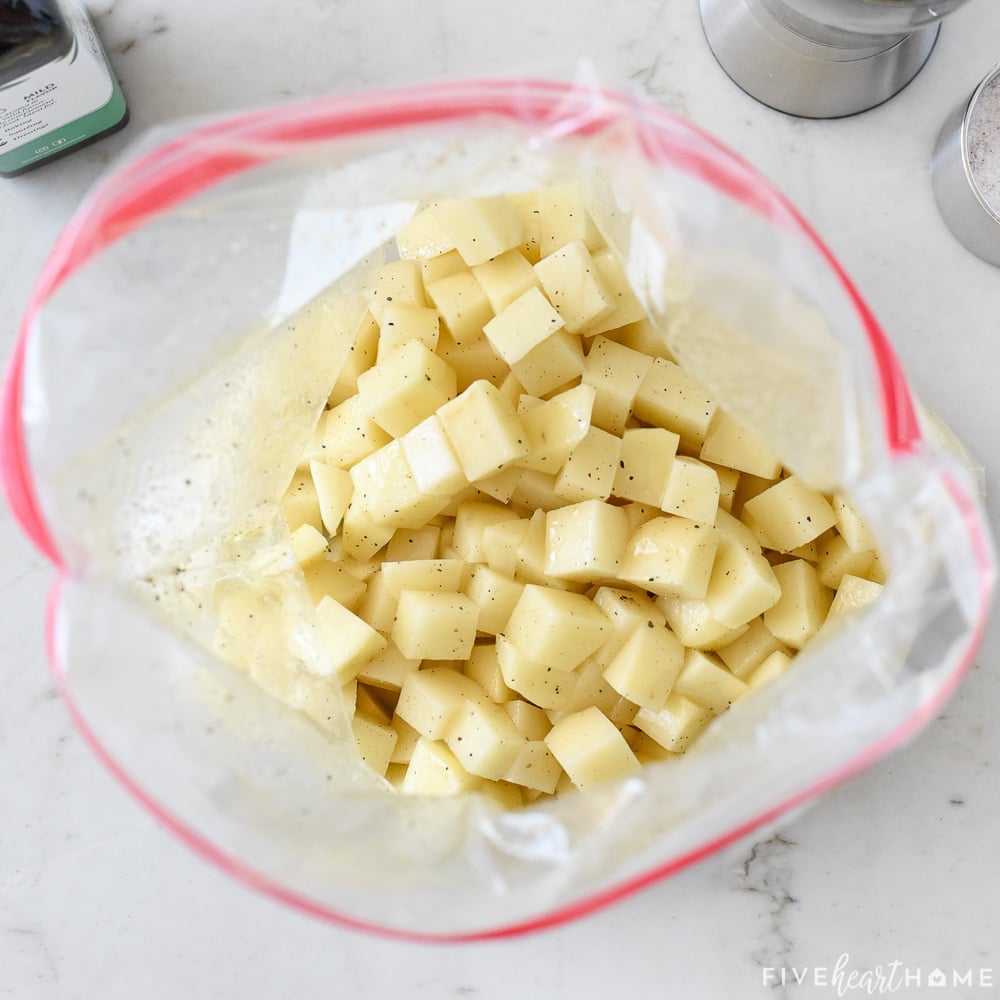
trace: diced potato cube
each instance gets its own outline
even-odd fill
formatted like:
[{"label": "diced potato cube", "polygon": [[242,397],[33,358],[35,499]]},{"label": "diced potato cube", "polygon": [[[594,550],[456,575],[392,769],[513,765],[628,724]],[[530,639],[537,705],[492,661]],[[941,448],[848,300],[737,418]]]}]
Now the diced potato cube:
[{"label": "diced potato cube", "polygon": [[595,605],[601,610],[611,623],[612,631],[595,655],[601,658],[605,666],[610,662],[612,658],[636,630],[651,627],[648,623],[662,624],[666,621],[663,613],[648,596],[633,591],[609,586],[601,586],[594,594],[592,599]]},{"label": "diced potato cube", "polygon": [[859,608],[867,606],[877,600],[881,595],[884,589],[882,584],[848,574],[841,578],[827,616],[828,621]]},{"label": "diced potato cube", "polygon": [[774,479],[780,474],[781,464],[775,455],[750,431],[719,408],[715,412],[701,448],[700,456],[703,461],[724,466],[764,478]]},{"label": "diced potato cube", "polygon": [[387,643],[385,649],[362,666],[357,676],[359,681],[371,687],[391,692],[399,692],[407,675],[418,670],[422,661],[408,659],[391,643]]},{"label": "diced potato cube", "polygon": [[291,533],[290,542],[293,554],[299,565],[303,566],[325,554],[327,549],[327,538],[322,532],[318,531],[310,524],[304,524]]},{"label": "diced potato cube", "polygon": [[444,743],[421,738],[414,747],[400,790],[403,794],[416,795],[453,795],[476,790],[483,780],[465,771],[453,754]]},{"label": "diced potato cube", "polygon": [[525,793],[536,795],[540,793],[531,792],[520,786],[511,783],[505,780],[499,781],[484,781],[481,787],[476,790],[476,794],[486,798],[496,805],[500,810],[508,812],[518,810],[525,804]]},{"label": "diced potato cube", "polygon": [[400,441],[391,442],[353,466],[350,471],[354,492],[350,507],[359,506],[375,523],[392,526],[393,531],[398,527],[418,528],[447,506],[450,498],[430,495],[421,491],[405,458]]},{"label": "diced potato cube", "polygon": [[565,579],[579,581],[597,581],[615,578],[620,558],[630,534],[628,516],[619,508],[598,500],[587,500],[548,512],[546,516],[546,574]]},{"label": "diced potato cube", "polygon": [[860,516],[843,495],[834,495],[832,505],[835,513],[837,529],[844,538],[846,543],[853,551],[858,552],[876,549],[876,542],[873,534]]},{"label": "diced potato cube", "polygon": [[629,727],[631,732],[622,731],[641,764],[645,765],[653,763],[659,763],[677,761],[681,759],[683,755],[666,749],[645,733],[633,727]]},{"label": "diced potato cube", "polygon": [[365,717],[382,723],[386,725],[391,725],[395,704],[398,699],[398,693],[384,688],[370,687],[359,681],[357,687],[355,715]]},{"label": "diced potato cube", "polygon": [[588,599],[583,596],[528,583],[524,588],[509,620],[505,634],[507,639],[529,659],[565,671],[571,670],[594,652],[610,630],[609,622],[600,610]]},{"label": "diced potato cube", "polygon": [[749,548],[720,532],[720,542],[705,599],[713,617],[723,625],[734,628],[749,622],[773,606],[780,598],[780,587],[772,569],[756,544]]},{"label": "diced potato cube", "polygon": [[666,704],[663,708],[655,712],[644,708],[640,709],[633,721],[633,725],[649,736],[661,746],[673,752],[684,752],[713,717],[711,712],[692,700],[681,695],[675,690],[668,696]]},{"label": "diced potato cube", "polygon": [[577,788],[588,789],[607,781],[632,775],[640,770],[639,762],[614,724],[596,708],[592,707],[559,720],[545,738],[546,745]]},{"label": "diced potato cube", "polygon": [[536,191],[527,191],[507,195],[507,199],[515,208],[521,221],[523,238],[518,250],[530,264],[534,264],[539,260],[540,256],[538,195]]},{"label": "diced potato cube", "polygon": [[462,257],[470,267],[484,262],[520,245],[524,237],[520,213],[505,197],[481,197],[477,198],[446,200],[435,203],[432,210],[441,227],[452,241]]},{"label": "diced potato cube", "polygon": [[351,502],[345,513],[340,536],[346,554],[359,561],[369,561],[391,538],[394,530],[393,526],[377,522],[370,517],[360,503]]},{"label": "diced potato cube", "polygon": [[311,476],[307,470],[297,470],[280,503],[281,509],[290,531],[293,532],[303,525],[308,524],[318,531],[322,531],[323,525],[317,492]]},{"label": "diced potato cube", "polygon": [[[589,325],[583,333],[588,336],[604,333],[625,326],[645,320],[646,316],[645,309],[636,297],[618,259],[610,249],[604,248],[591,254],[598,275],[611,295],[616,307],[609,315],[597,323]],[[650,357],[658,353],[641,352]]]},{"label": "diced potato cube", "polygon": [[504,504],[510,501],[518,484],[520,474],[524,471],[512,465],[506,467],[500,471],[488,477],[477,480],[476,488],[488,496]]},{"label": "diced potato cube", "polygon": [[426,259],[435,258],[454,250],[454,244],[441,226],[432,208],[425,208],[414,215],[412,219],[397,232],[395,240],[400,259]]},{"label": "diced potato cube", "polygon": [[[671,361],[675,360],[666,343],[664,327],[656,326],[647,318],[643,318],[607,332],[607,336],[622,345],[654,358],[660,357]],[[615,318],[613,313],[609,320]]]},{"label": "diced potato cube", "polygon": [[489,301],[471,271],[457,271],[455,273],[431,282],[427,286],[427,294],[440,315],[441,322],[456,344],[460,346],[471,339],[481,337],[484,326],[493,316]]},{"label": "diced potato cube", "polygon": [[498,315],[516,300],[533,288],[538,288],[538,279],[533,267],[516,248],[472,268],[472,272],[485,293],[494,313]]},{"label": "diced potato cube", "polygon": [[436,411],[457,394],[455,371],[443,360],[417,341],[408,341],[358,379],[359,392],[364,410],[374,422],[394,437],[400,437]]},{"label": "diced potato cube", "polygon": [[731,512],[735,501],[740,475],[738,471],[734,469],[706,462],[714,469],[718,478],[720,487],[719,508],[727,513]]},{"label": "diced potato cube", "polygon": [[563,327],[565,323],[537,287],[531,287],[507,306],[484,326],[483,331],[496,353],[510,365],[522,359],[532,350]]},{"label": "diced potato cube", "polygon": [[525,393],[524,387],[513,372],[508,371],[503,381],[499,387],[502,394],[512,403],[518,408],[518,416],[521,417],[522,415],[519,405],[519,401]]},{"label": "diced potato cube", "polygon": [[[213,650],[229,663],[247,670],[259,654],[267,659],[284,660],[280,631],[275,626],[275,604],[269,596],[237,580],[226,580],[215,585],[212,602],[218,629],[213,642]],[[295,677],[289,673],[287,688],[291,688]]]},{"label": "diced potato cube", "polygon": [[323,461],[323,446],[325,433],[326,409],[319,414],[319,415],[297,466],[298,470],[308,469],[310,462],[316,460]]},{"label": "diced potato cube", "polygon": [[[346,684],[335,688],[339,692],[340,698],[340,703],[347,718],[352,717],[355,713],[356,709],[357,695],[359,685],[357,680],[355,678]],[[308,708],[304,708],[308,715],[310,714]]]},{"label": "diced potato cube", "polygon": [[328,559],[316,559],[303,568],[307,586],[314,603],[318,603],[324,596],[329,596],[348,609],[356,612],[366,591],[366,583],[351,572],[345,563],[332,561]]},{"label": "diced potato cube", "polygon": [[548,708],[546,713],[552,724],[560,719],[589,707],[595,707],[610,718],[620,706],[623,698],[602,675],[609,661],[601,656],[599,650],[568,675],[572,684],[569,696],[560,704],[552,708]]},{"label": "diced potato cube", "polygon": [[466,477],[471,482],[488,476],[515,462],[527,452],[528,444],[525,432],[511,403],[489,382],[481,379],[471,385],[455,399],[440,407],[438,415],[461,464]]},{"label": "diced potato cube", "polygon": [[390,762],[398,736],[397,732],[391,726],[360,715],[355,715],[352,721],[352,727],[355,743],[360,757],[380,776],[384,776]]},{"label": "diced potato cube", "polygon": [[396,702],[397,691],[388,691],[384,688],[371,688],[357,680],[357,690],[354,711],[355,716],[362,715],[368,719],[383,723],[388,726],[392,723],[392,712]]},{"label": "diced potato cube", "polygon": [[795,649],[800,649],[809,638],[817,632],[825,620],[833,599],[833,592],[822,584],[814,567],[803,560],[793,560],[772,567],[781,588],[781,596],[778,602],[763,615],[765,625],[780,640]]},{"label": "diced potato cube", "polygon": [[593,423],[606,431],[620,436],[624,431],[638,390],[653,364],[653,358],[623,346],[603,336],[599,336],[594,339],[586,359],[583,375],[583,384],[592,386],[596,392],[593,410]]},{"label": "diced potato cube", "polygon": [[720,510],[716,512],[715,533],[720,548],[728,545],[739,546],[754,554],[761,554],[761,548],[752,529],[748,526],[727,512]]},{"label": "diced potato cube", "polygon": [[535,400],[535,397],[522,396],[517,410],[529,444],[529,452],[517,464],[523,468],[556,475],[573,450],[584,438],[590,425],[595,393],[592,386],[581,385],[554,395],[548,400]]},{"label": "diced potato cube", "polygon": [[434,282],[460,272],[466,272],[470,270],[457,250],[451,250],[438,256],[420,260],[421,271],[424,283],[425,290]]},{"label": "diced potato cube", "polygon": [[390,726],[397,693],[380,688],[371,688],[359,681],[357,682],[355,716],[361,716]]},{"label": "diced potato cube", "polygon": [[662,512],[658,505],[654,506],[636,502],[623,504],[622,508],[628,517],[631,530],[633,534],[640,526],[658,517],[662,516]]},{"label": "diced potato cube", "polygon": [[613,483],[612,492],[617,497],[651,505],[659,510],[673,465],[680,440],[676,433],[660,428],[627,428],[623,434],[620,456]]},{"label": "diced potato cube", "polygon": [[818,563],[821,546],[826,546],[836,535],[835,529],[831,528],[816,538],[808,542],[789,551],[787,554],[796,558],[801,558],[814,564]]},{"label": "diced potato cube", "polygon": [[488,528],[508,522],[520,520],[517,514],[501,503],[472,501],[460,504],[455,516],[455,531],[452,544],[459,556],[470,563],[487,561],[484,543],[485,534]]},{"label": "diced potato cube", "polygon": [[556,479],[555,494],[570,503],[590,499],[607,500],[610,496],[621,455],[622,439],[592,426],[581,441],[571,452]]},{"label": "diced potato cube", "polygon": [[836,523],[836,516],[830,503],[819,493],[804,485],[798,477],[790,476],[744,503],[744,515],[749,514],[755,523],[772,543],[771,547],[783,552],[787,552],[816,538]]},{"label": "diced potato cube", "polygon": [[315,487],[324,529],[331,537],[337,533],[353,491],[353,482],[348,472],[344,469],[313,460],[310,464],[310,471]]},{"label": "diced potato cube", "polygon": [[357,685],[355,680],[342,687],[331,677],[320,677],[297,671],[293,674],[294,691],[282,691],[273,684],[280,672],[275,670],[279,661],[270,661],[261,672],[254,671],[254,680],[266,690],[289,703],[326,731],[337,736],[345,736],[354,713],[353,696]]},{"label": "diced potato cube", "polygon": [[770,654],[753,672],[747,682],[751,689],[762,687],[769,683],[788,670],[793,661],[791,656],[779,650]]},{"label": "diced potato cube", "polygon": [[367,719],[373,719],[388,726],[392,724],[392,713],[396,703],[396,696],[398,692],[385,690],[385,688],[372,688],[357,680],[357,702],[354,709],[354,715],[362,715]]},{"label": "diced potato cube", "polygon": [[518,698],[512,698],[503,702],[503,707],[521,734],[531,741],[543,740],[552,725],[544,711],[537,706]]},{"label": "diced potato cube", "polygon": [[572,672],[557,669],[550,664],[539,663],[523,653],[502,635],[498,635],[496,641],[496,653],[504,681],[510,689],[540,708],[547,709],[557,709],[565,705],[571,697],[576,678]]},{"label": "diced potato cube", "polygon": [[471,653],[476,634],[478,611],[477,605],[463,594],[404,590],[400,596],[397,607],[396,618],[391,634],[392,640],[407,658],[439,660],[467,658]]},{"label": "diced potato cube", "polygon": [[743,680],[747,679],[759,665],[773,653],[780,651],[785,652],[786,648],[767,628],[761,617],[751,622],[744,633],[732,642],[718,648],[716,652],[733,674]]},{"label": "diced potato cube", "polygon": [[746,473],[741,473],[739,479],[732,507],[731,513],[742,518],[743,514],[743,508],[746,502],[773,486],[778,480],[759,477]]},{"label": "diced potato cube", "polygon": [[582,374],[584,366],[583,348],[579,338],[562,329],[543,341],[512,365],[511,369],[529,393],[538,397],[546,396],[567,385]]},{"label": "diced potato cube", "polygon": [[434,351],[437,347],[440,334],[438,312],[433,308],[404,303],[390,302],[384,306],[378,345],[377,360],[382,360],[408,341],[415,340],[421,343],[429,350]]},{"label": "diced potato cube", "polygon": [[709,653],[689,648],[685,653],[683,667],[674,683],[674,691],[700,704],[716,714],[723,712],[747,692],[747,685],[728,671],[719,659]]},{"label": "diced potato cube", "polygon": [[555,493],[556,476],[526,468],[515,468],[515,488],[511,496],[511,504],[526,514],[539,510],[545,512],[562,507],[565,501]]},{"label": "diced potato cube", "polygon": [[875,558],[866,576],[870,581],[885,585],[887,581],[889,568],[882,553],[876,549]]},{"label": "diced potato cube", "polygon": [[875,558],[875,551],[853,551],[841,534],[832,533],[827,539],[826,535],[820,546],[816,565],[820,581],[826,586],[836,589],[844,576],[866,577]]},{"label": "diced potato cube", "polygon": [[666,617],[667,623],[685,647],[707,650],[714,650],[733,642],[749,629],[745,624],[732,629],[717,621],[712,615],[707,603],[703,600],[662,596],[658,598],[656,603]]},{"label": "diced potato cube", "polygon": [[422,737],[420,733],[402,719],[399,715],[395,714],[391,724],[397,735],[397,740],[391,758],[391,764],[406,764],[410,761],[417,744]]},{"label": "diced potato cube", "polygon": [[[333,408],[357,393],[357,379],[360,374],[370,368],[376,361],[379,332],[378,324],[370,312],[366,311],[356,326],[346,358],[328,399],[328,405]],[[330,460],[324,456],[325,462]]]},{"label": "diced potato cube", "polygon": [[568,244],[578,241],[583,243],[588,250],[597,250],[603,245],[604,239],[587,209],[579,186],[573,182],[545,187],[537,192],[537,201],[540,255],[544,258]]},{"label": "diced potato cube", "polygon": [[527,741],[519,732],[506,712],[498,705],[488,702],[465,702],[446,731],[445,742],[467,772],[495,781],[501,779],[517,758],[518,754]]},{"label": "diced potato cube", "polygon": [[717,406],[705,389],[678,366],[662,358],[656,358],[639,388],[633,406],[633,412],[640,420],[672,430],[682,438],[698,446],[703,443]]},{"label": "diced potato cube", "polygon": [[677,638],[665,625],[650,619],[642,626],[635,628],[608,665],[603,675],[616,691],[637,705],[655,711],[663,707],[684,663],[684,649]]},{"label": "diced potato cube", "polygon": [[390,435],[374,422],[366,411],[361,396],[356,394],[326,413],[323,449],[323,463],[346,469],[385,445],[391,440]]},{"label": "diced potato cube", "polygon": [[478,605],[480,610],[477,627],[479,632],[494,635],[505,630],[511,614],[519,598],[524,585],[483,565],[476,565],[472,569],[464,589],[465,594]]},{"label": "diced potato cube", "polygon": [[435,524],[426,524],[421,528],[400,528],[394,533],[385,550],[385,557],[388,562],[402,562],[408,559],[433,559],[437,556],[438,546],[441,536],[441,529]]},{"label": "diced potato cube", "polygon": [[512,520],[492,523],[484,527],[477,547],[481,555],[479,561],[485,561],[493,570],[511,577],[516,573],[518,548],[523,541],[529,525],[528,520],[516,517]]},{"label": "diced potato cube", "polygon": [[384,575],[380,571],[372,574],[358,614],[373,628],[381,632],[389,633],[396,615],[396,609],[401,591],[392,592]]},{"label": "diced potato cube", "polygon": [[458,346],[449,334],[443,334],[440,339],[437,352],[455,371],[458,391],[463,391],[476,381],[485,380],[499,388],[511,373],[505,361],[497,355],[489,340],[482,334],[468,337]]},{"label": "diced potato cube", "polygon": [[444,666],[424,668],[407,674],[404,678],[395,711],[395,719],[401,719],[428,740],[441,740],[467,701],[488,701],[487,696],[475,682],[461,673]]},{"label": "diced potato cube", "polygon": [[453,447],[437,414],[432,414],[401,437],[400,442],[404,456],[420,491],[433,496],[450,497],[469,484]]},{"label": "diced potato cube", "polygon": [[666,516],[656,518],[642,525],[632,536],[627,543],[619,572],[620,579],[660,595],[702,600],[706,595],[717,548],[716,530],[710,525],[694,522],[680,517]]},{"label": "diced potato cube", "polygon": [[330,672],[341,685],[353,680],[364,665],[386,648],[386,639],[360,618],[328,597],[323,597],[316,609],[325,648],[329,656]]},{"label": "diced potato cube", "polygon": [[471,654],[463,668],[463,673],[478,684],[485,692],[491,701],[498,704],[507,702],[516,698],[515,693],[506,685],[500,666],[495,644],[475,644]]},{"label": "diced potato cube", "polygon": [[380,270],[373,298],[369,305],[369,311],[379,325],[382,324],[384,307],[389,303],[403,303],[421,306],[427,305],[421,271],[418,263],[413,260],[398,260],[385,263]]},{"label": "diced potato cube", "polygon": [[708,524],[714,524],[719,504],[720,489],[719,480],[715,470],[696,459],[684,456],[677,456],[671,465],[660,504],[664,511],[696,521]]},{"label": "diced potato cube", "polygon": [[460,559],[431,559],[427,560],[409,560],[396,562],[384,561],[381,566],[380,572],[391,596],[398,600],[404,590],[431,591],[441,593],[457,593],[461,590],[465,568],[464,562]]},{"label": "diced potato cube", "polygon": [[517,756],[504,775],[504,780],[549,794],[554,792],[562,772],[562,768],[542,739],[525,741],[519,750]]},{"label": "diced potato cube", "polygon": [[543,258],[534,267],[546,295],[570,333],[580,333],[591,325],[595,325],[612,313],[615,306],[614,298],[603,282],[586,246],[582,242],[576,241],[564,245]]}]

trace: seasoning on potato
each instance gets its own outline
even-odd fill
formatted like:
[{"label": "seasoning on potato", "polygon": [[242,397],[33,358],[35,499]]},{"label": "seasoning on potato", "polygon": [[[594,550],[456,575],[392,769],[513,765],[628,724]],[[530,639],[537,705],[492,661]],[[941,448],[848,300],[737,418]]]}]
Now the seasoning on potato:
[{"label": "seasoning on potato", "polygon": [[398,259],[383,266],[350,354],[281,506],[329,647],[333,673],[298,695],[298,706],[323,725],[325,700],[340,687],[353,707],[353,735],[362,758],[402,793],[428,795],[485,792],[506,808],[637,772],[643,764],[683,754],[715,716],[794,665],[795,656],[828,619],[877,599],[886,579],[870,533],[844,496],[821,496],[792,474],[670,357],[573,185],[561,185],[535,192],[433,203],[397,234]]}]

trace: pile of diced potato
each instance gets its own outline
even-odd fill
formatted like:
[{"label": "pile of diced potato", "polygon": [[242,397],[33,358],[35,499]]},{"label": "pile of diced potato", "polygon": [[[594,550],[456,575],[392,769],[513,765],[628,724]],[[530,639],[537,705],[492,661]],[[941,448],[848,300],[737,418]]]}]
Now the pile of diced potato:
[{"label": "pile of diced potato", "polygon": [[[790,667],[796,654],[832,615],[874,600],[885,578],[871,535],[843,495],[821,495],[784,470],[771,451],[674,362],[572,184],[516,195],[435,202],[415,216],[395,238],[399,256],[382,268],[348,358],[283,502],[294,550],[317,608],[332,666],[331,676],[313,680],[317,699],[339,687],[354,710],[353,732],[363,760],[404,794],[487,792],[509,809],[570,788],[584,789],[683,753],[716,715]],[[321,723],[330,715],[310,700],[300,706]]]}]

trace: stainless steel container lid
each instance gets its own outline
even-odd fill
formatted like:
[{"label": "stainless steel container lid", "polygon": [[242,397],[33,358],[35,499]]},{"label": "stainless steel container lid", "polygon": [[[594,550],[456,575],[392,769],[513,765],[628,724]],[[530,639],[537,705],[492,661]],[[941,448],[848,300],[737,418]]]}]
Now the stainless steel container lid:
[{"label": "stainless steel container lid", "polygon": [[[867,32],[848,29],[811,20],[812,8],[797,9],[805,0],[699,0],[703,28],[713,55],[732,80],[749,95],[771,108],[801,117],[831,118],[854,114],[876,106],[896,94],[920,71],[935,45],[940,25],[937,21],[905,31],[898,29],[901,22],[898,9],[864,3],[826,2],[832,14],[860,10],[871,12]],[[890,32],[883,11],[896,15]]]},{"label": "stainless steel container lid", "polygon": [[732,80],[753,98],[780,111],[809,118],[830,118],[858,113],[880,104],[901,90],[921,69],[933,49],[942,19],[968,0],[740,0],[698,0],[705,36],[716,59]]},{"label": "stainless steel container lid", "polygon": [[931,171],[933,192],[942,218],[958,240],[985,261],[1000,267],[1000,63],[984,79],[967,101],[961,105],[946,119],[936,142]]}]

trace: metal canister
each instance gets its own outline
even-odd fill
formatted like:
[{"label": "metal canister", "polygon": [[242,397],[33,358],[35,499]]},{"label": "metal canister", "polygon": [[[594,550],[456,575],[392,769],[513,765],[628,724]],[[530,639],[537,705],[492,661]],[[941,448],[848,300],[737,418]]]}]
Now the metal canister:
[{"label": "metal canister", "polygon": [[967,0],[940,0],[932,5],[923,0],[699,0],[703,27],[712,52],[726,73],[749,95],[772,108],[802,117],[829,118],[857,113],[880,104],[898,92],[920,71],[935,45],[941,19]]},{"label": "metal canister", "polygon": [[946,120],[936,141],[931,170],[933,192],[943,219],[956,238],[971,251],[989,263],[1000,267],[1000,63],[983,80],[967,101],[958,106]]}]

